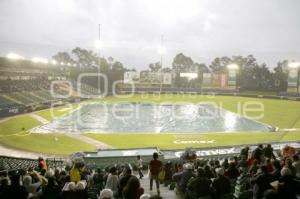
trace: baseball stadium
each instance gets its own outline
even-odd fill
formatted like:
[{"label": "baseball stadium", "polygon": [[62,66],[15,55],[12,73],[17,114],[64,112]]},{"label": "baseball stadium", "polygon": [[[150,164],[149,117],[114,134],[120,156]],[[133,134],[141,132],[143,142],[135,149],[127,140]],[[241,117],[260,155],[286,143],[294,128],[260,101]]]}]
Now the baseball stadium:
[{"label": "baseball stadium", "polygon": [[[245,26],[240,19],[232,18],[231,14],[222,12],[223,6],[232,11],[241,7],[242,3],[233,6],[221,1],[201,4],[205,9],[195,9],[200,2],[186,3],[180,0],[148,3],[141,4],[133,0],[121,6],[117,3],[92,2],[94,6],[82,1],[45,1],[46,4],[32,0],[33,5],[38,11],[32,14],[29,3],[3,0],[0,4],[0,18],[4,23],[0,34],[0,198],[21,199],[25,198],[42,199],[68,198],[97,199],[150,199],[172,198],[185,199],[294,198],[300,198],[300,50],[287,45],[276,51],[283,37],[289,37],[291,42],[299,45],[299,29],[295,28],[284,36],[278,33],[269,37],[254,38],[255,30]],[[258,15],[265,15],[259,6],[271,8],[262,22],[246,12],[238,15],[251,17],[249,23],[267,34],[275,28],[280,28],[280,22],[262,28],[261,23],[273,23],[276,15],[276,6],[255,1]],[[199,48],[193,24],[196,18],[205,17],[200,35],[205,38]],[[24,27],[18,20],[22,13],[31,29],[40,28],[33,34],[25,29],[13,34],[17,26]],[[282,18],[292,27],[299,22],[299,14],[288,14]],[[291,13],[299,3],[294,1],[289,7],[282,0],[281,4],[284,13]],[[232,26],[233,22],[241,27],[239,36],[225,30]],[[56,30],[60,19],[63,25],[67,27],[66,34]],[[182,23],[192,32],[182,34],[177,25]],[[147,21],[160,31],[157,35],[142,20]],[[171,6],[173,10],[167,16],[161,7]],[[145,13],[128,11],[128,8],[145,9]],[[94,22],[100,12],[102,22]],[[264,41],[266,45],[258,47],[257,41]],[[232,41],[232,46],[218,39]],[[215,29],[224,30],[224,36]],[[43,26],[44,22],[49,24],[49,29]],[[21,13],[7,12],[16,9]],[[108,16],[114,17],[113,23]],[[132,34],[125,31],[137,31]],[[141,24],[140,28],[132,25]],[[220,11],[214,13],[213,8]]]}]

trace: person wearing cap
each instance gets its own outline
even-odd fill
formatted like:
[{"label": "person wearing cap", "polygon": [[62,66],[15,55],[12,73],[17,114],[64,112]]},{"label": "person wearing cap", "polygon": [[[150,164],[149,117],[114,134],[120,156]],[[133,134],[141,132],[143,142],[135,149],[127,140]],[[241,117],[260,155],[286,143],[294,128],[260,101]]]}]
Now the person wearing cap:
[{"label": "person wearing cap", "polygon": [[217,168],[216,171],[217,177],[213,180],[212,185],[215,191],[215,194],[216,198],[221,198],[222,195],[227,195],[231,193],[231,189],[230,180],[226,177],[224,175],[225,172],[223,168]]},{"label": "person wearing cap", "polygon": [[193,177],[195,177],[194,173],[193,172],[193,165],[189,163],[187,163],[183,165],[183,171],[176,173],[172,176],[172,180],[176,182],[176,187],[177,193],[179,196],[179,197],[184,195],[189,180]]}]

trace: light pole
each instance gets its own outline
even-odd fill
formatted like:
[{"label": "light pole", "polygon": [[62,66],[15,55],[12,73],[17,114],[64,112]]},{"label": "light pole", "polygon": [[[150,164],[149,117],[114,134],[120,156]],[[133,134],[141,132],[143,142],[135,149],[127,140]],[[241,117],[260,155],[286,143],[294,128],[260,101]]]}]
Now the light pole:
[{"label": "light pole", "polygon": [[160,82],[161,80],[160,85],[159,95],[161,92],[163,80],[162,72],[163,64],[163,56],[166,52],[166,50],[164,46],[164,37],[165,36],[161,35],[161,44],[158,49],[158,53],[160,54],[160,66],[161,64],[160,73]]},{"label": "light pole", "polygon": [[98,40],[96,40],[95,44],[96,48],[98,51],[99,60],[98,69],[98,84],[99,88],[98,89],[99,93],[101,92],[100,89],[100,83],[101,79],[100,81],[101,65],[101,42],[100,40],[101,36],[100,38],[101,34],[101,24],[98,24]]}]

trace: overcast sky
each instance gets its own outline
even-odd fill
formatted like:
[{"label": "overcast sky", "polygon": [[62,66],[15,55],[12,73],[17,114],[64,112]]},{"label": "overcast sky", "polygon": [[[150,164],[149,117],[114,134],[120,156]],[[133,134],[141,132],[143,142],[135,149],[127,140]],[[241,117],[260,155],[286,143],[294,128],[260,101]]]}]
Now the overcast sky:
[{"label": "overcast sky", "polygon": [[160,45],[161,35],[164,35],[164,41],[166,48],[166,53],[163,58],[164,66],[170,66],[175,55],[180,52],[192,57],[196,62],[209,64],[214,57],[221,56],[244,55],[253,54],[260,63],[265,62],[272,68],[279,60],[288,59],[300,60],[300,0],[146,0],[35,0],[0,0],[0,55],[4,56],[11,51],[28,58],[36,56],[49,58],[58,51],[69,51],[77,46],[97,51],[93,45],[98,36],[98,24],[101,23],[102,54],[106,57],[111,56],[120,61],[127,67],[140,69],[148,67],[148,63],[159,61],[161,56],[156,52]]}]

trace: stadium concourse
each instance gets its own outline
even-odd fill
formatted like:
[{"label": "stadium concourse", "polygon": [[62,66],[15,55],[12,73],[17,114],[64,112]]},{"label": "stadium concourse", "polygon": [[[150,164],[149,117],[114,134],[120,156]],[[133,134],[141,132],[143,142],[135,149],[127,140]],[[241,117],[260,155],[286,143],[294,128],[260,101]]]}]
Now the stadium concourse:
[{"label": "stadium concourse", "polygon": [[[86,158],[79,153],[71,156],[69,160],[53,159],[29,159],[0,156],[1,181],[0,192],[0,198],[16,198],[20,199],[31,198],[80,198],[84,199],[124,198],[128,199],[143,198],[203,198],[207,199],[260,198],[296,199],[300,192],[300,170],[299,151],[291,146],[286,146],[280,151],[274,149],[271,145],[259,145],[254,148],[243,147],[236,156],[216,156],[212,158],[204,157],[198,157],[194,150],[187,150],[182,153],[180,159],[166,160],[159,151],[153,153],[153,157],[146,156],[136,157],[135,162],[124,159],[122,164],[108,164],[99,166],[87,163]],[[158,180],[158,184],[154,183],[151,188],[150,182],[152,178]]]}]

